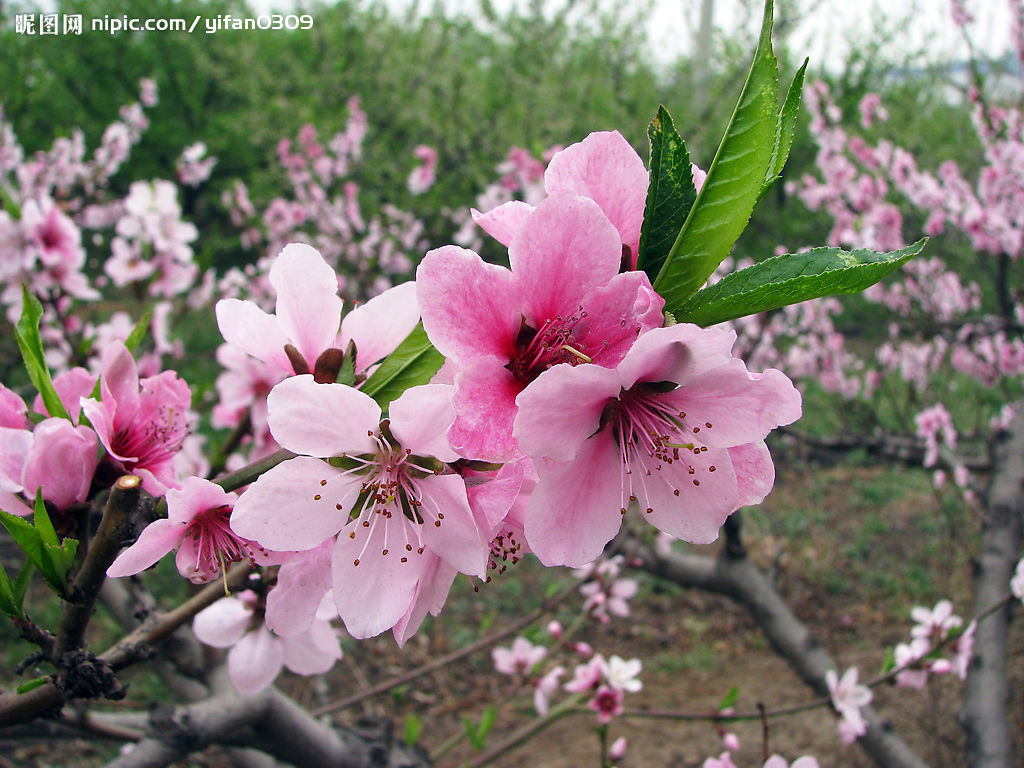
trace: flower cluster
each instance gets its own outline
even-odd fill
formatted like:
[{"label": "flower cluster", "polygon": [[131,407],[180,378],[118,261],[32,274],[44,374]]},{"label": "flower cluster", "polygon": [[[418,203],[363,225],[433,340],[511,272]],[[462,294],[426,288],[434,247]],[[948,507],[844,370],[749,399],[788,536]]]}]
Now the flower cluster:
[{"label": "flower cluster", "polygon": [[977,624],[973,621],[965,627],[962,618],[954,614],[952,603],[943,599],[930,610],[921,606],[915,607],[910,614],[916,623],[912,629],[910,643],[899,643],[894,650],[894,664],[902,670],[897,673],[896,684],[903,687],[922,688],[926,685],[930,675],[953,674],[965,681],[974,645],[973,636]]}]

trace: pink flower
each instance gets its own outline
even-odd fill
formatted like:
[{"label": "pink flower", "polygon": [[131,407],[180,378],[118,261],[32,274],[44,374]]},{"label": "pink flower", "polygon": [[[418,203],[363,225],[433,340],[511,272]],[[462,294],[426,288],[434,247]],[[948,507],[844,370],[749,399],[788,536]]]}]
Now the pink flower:
[{"label": "pink flower", "polygon": [[26,515],[31,512],[31,504],[25,504],[19,493],[31,502],[40,488],[44,499],[60,512],[67,510],[72,504],[86,500],[97,465],[98,440],[94,431],[84,426],[77,427],[64,418],[47,418],[30,430],[0,427],[0,507],[11,514]]},{"label": "pink flower", "polygon": [[873,697],[869,688],[858,684],[858,671],[856,667],[851,667],[839,678],[835,670],[827,670],[825,678],[832,700],[833,706],[841,717],[838,727],[838,732],[843,743],[848,745],[867,732],[867,725],[861,714],[861,708],[870,703]]},{"label": "pink flower", "polygon": [[628,744],[626,737],[619,737],[609,746],[608,755],[611,760],[621,760],[625,755],[627,750]]},{"label": "pink flower", "polygon": [[622,714],[623,691],[602,685],[597,690],[588,705],[597,715],[598,723],[607,724],[616,716]]},{"label": "pink flower", "polygon": [[1024,558],[1017,565],[1013,576],[1010,583],[1011,593],[1018,599],[1024,602]]},{"label": "pink flower", "polygon": [[470,507],[464,480],[444,467],[458,458],[443,437],[452,418],[449,386],[431,385],[411,388],[390,405],[390,418],[382,422],[380,406],[360,391],[340,384],[317,384],[310,375],[287,378],[269,396],[269,423],[275,439],[283,446],[303,456],[282,463],[261,476],[240,498],[230,521],[238,534],[276,551],[311,551],[341,532],[333,546],[332,573],[337,608],[352,636],[364,638],[394,627],[399,643],[416,629],[428,610],[438,612],[456,571],[483,576],[489,546]]},{"label": "pink flower", "polygon": [[27,408],[21,397],[0,383],[0,427],[19,429],[26,427],[26,414]]},{"label": "pink flower", "polygon": [[601,654],[596,654],[588,662],[576,666],[573,679],[564,685],[565,690],[574,693],[578,693],[596,689],[602,680],[604,666],[605,662]]},{"label": "pink flower", "polygon": [[438,158],[436,150],[426,145],[419,145],[414,150],[414,155],[423,163],[413,170],[407,181],[407,186],[411,193],[417,195],[426,192],[434,184]]},{"label": "pink flower", "polygon": [[534,706],[539,715],[544,716],[548,713],[550,697],[557,691],[558,687],[559,678],[565,673],[565,669],[559,665],[550,670],[538,680],[534,692]]},{"label": "pink flower", "polygon": [[136,574],[151,566],[172,550],[177,550],[176,563],[180,574],[195,583],[206,583],[225,573],[228,563],[246,560],[252,563],[269,564],[271,560],[267,552],[254,542],[239,537],[229,526],[229,518],[237,498],[236,494],[225,492],[220,486],[198,477],[189,477],[179,489],[171,489],[166,492],[168,518],[155,520],[145,528],[135,543],[121,553],[107,570],[109,577],[121,577]]},{"label": "pink flower", "polygon": [[326,673],[342,655],[337,632],[328,622],[332,615],[328,602],[306,631],[293,637],[280,637],[268,630],[258,612],[257,595],[247,590],[236,597],[223,598],[197,614],[193,622],[193,632],[202,643],[219,648],[230,648],[227,660],[228,675],[237,690],[245,694],[257,693],[270,685],[284,667],[299,675],[314,675]]},{"label": "pink flower", "polygon": [[451,245],[429,252],[416,273],[424,326],[435,347],[456,365],[456,420],[449,435],[455,448],[468,457],[502,461],[517,455],[511,427],[516,411],[515,397],[544,371],[562,363],[593,362],[601,366],[615,366],[639,334],[661,324],[663,301],[655,295],[643,273],[618,274],[622,250],[618,233],[594,202],[585,198],[560,193],[546,199],[525,217],[509,245],[510,270],[483,262],[476,253]]},{"label": "pink flower", "polygon": [[737,507],[760,502],[773,486],[774,468],[763,439],[774,427],[794,421],[801,413],[800,394],[782,373],[771,368],[761,375],[748,372],[743,362],[731,356],[734,333],[681,324],[644,333],[614,370],[594,365],[558,366],[544,372],[516,400],[519,410],[513,431],[523,452],[534,458],[540,480],[526,512],[525,531],[530,547],[546,565],[564,564],[577,567],[595,559],[620,528],[622,515],[635,500],[644,518],[669,535],[699,544],[717,539],[719,526]]},{"label": "pink flower", "polygon": [[173,469],[173,460],[190,430],[188,411],[191,401],[189,386],[171,370],[140,380],[134,359],[122,342],[113,342],[104,350],[101,366],[101,401],[82,397],[81,406],[111,458],[121,464],[124,471],[139,475],[143,481],[143,489],[154,495],[163,495],[167,489],[178,486]]},{"label": "pink flower", "polygon": [[523,637],[516,637],[511,648],[497,647],[492,650],[492,658],[496,672],[507,675],[528,674],[538,662],[545,656],[547,650],[544,646],[535,645]]},{"label": "pink flower", "polygon": [[[553,155],[544,176],[544,183],[547,194],[552,196],[563,193],[589,198],[595,202],[618,231],[620,257],[629,269],[635,269],[649,177],[642,159],[618,131],[591,133],[587,138]],[[513,200],[485,214],[473,211],[474,218],[481,227],[504,245],[510,245],[514,233],[534,208],[526,203]]]},{"label": "pink flower", "polygon": [[637,677],[641,671],[642,665],[640,659],[635,658],[627,661],[616,655],[613,655],[603,663],[602,672],[609,686],[616,690],[628,692],[637,692],[642,689],[642,684]]}]

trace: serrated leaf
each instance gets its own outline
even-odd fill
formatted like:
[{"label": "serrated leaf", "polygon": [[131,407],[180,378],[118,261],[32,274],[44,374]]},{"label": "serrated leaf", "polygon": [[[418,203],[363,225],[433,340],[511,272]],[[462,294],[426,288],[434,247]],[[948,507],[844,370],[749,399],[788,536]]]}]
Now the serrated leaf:
[{"label": "serrated leaf", "polygon": [[433,347],[420,323],[398,347],[387,357],[362,386],[361,390],[370,396],[384,409],[403,392],[410,387],[428,383],[444,362],[443,356]]},{"label": "serrated leaf", "polygon": [[846,251],[831,247],[817,248],[807,252],[773,257],[729,275],[713,285],[702,289],[676,313],[679,320],[705,326],[821,297],[859,292],[872,285],[918,254],[926,243],[924,239],[906,248],[888,254],[867,250]]},{"label": "serrated leaf", "polygon": [[13,584],[13,593],[16,605],[21,609],[24,604],[25,597],[35,568],[34,564],[30,559],[26,559]]},{"label": "serrated leaf", "polygon": [[670,114],[662,105],[647,129],[651,147],[650,160],[650,178],[639,245],[637,268],[646,272],[652,281],[657,277],[697,197],[693,181],[690,159],[684,142],[675,130]]},{"label": "serrated leaf", "polygon": [[414,713],[408,713],[405,718],[404,725],[404,735],[403,739],[405,743],[411,746],[415,746],[419,741],[422,734],[423,722],[421,718]]},{"label": "serrated leaf", "polygon": [[766,0],[760,38],[747,79],[704,184],[654,283],[654,288],[666,301],[666,309],[673,312],[700,289],[729,252],[747,224],[764,182],[773,153],[778,122],[778,80],[777,63],[771,47],[772,1]]},{"label": "serrated leaf", "polygon": [[349,341],[342,360],[342,364],[337,377],[336,381],[347,386],[353,386],[355,382],[355,365],[357,350],[354,341]]},{"label": "serrated leaf", "polygon": [[16,693],[21,694],[26,693],[47,683],[49,678],[44,676],[43,677],[39,677],[19,685],[16,689]]},{"label": "serrated leaf", "polygon": [[52,378],[45,360],[40,331],[40,323],[43,312],[42,303],[22,284],[23,304],[22,314],[15,326],[15,333],[18,345],[30,379],[39,393],[50,416],[68,418],[67,413],[53,386]]},{"label": "serrated leaf", "polygon": [[38,568],[43,560],[43,548],[40,535],[33,525],[23,518],[13,515],[0,509],[0,522],[7,530],[18,545]]},{"label": "serrated leaf", "polygon": [[780,112],[776,132],[776,136],[772,159],[759,198],[763,197],[775,182],[779,179],[789,155],[795,135],[796,122],[802,93],[806,69],[810,59],[805,59],[802,65],[796,73],[788,91],[786,100]]},{"label": "serrated leaf", "polygon": [[733,686],[719,704],[718,709],[720,712],[729,708],[734,705],[738,697],[739,690],[738,686]]}]

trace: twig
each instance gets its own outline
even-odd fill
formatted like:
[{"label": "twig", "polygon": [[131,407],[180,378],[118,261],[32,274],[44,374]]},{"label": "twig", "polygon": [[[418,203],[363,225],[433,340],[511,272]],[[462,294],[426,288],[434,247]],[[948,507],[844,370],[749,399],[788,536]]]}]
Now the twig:
[{"label": "twig", "polygon": [[285,461],[296,457],[296,454],[285,449],[281,449],[265,459],[252,463],[233,472],[221,476],[213,481],[227,491],[233,491],[251,483],[268,470]]}]

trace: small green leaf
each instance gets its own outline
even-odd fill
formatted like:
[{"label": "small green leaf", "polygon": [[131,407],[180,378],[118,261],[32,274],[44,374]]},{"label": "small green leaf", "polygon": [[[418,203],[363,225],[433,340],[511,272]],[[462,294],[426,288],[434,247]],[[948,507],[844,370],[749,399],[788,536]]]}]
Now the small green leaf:
[{"label": "small green leaf", "polygon": [[37,491],[34,506],[34,521],[35,527],[40,536],[42,543],[46,545],[59,546],[59,541],[55,530],[46,510],[40,487]]},{"label": "small green leaf", "polygon": [[881,674],[886,675],[896,668],[895,661],[894,650],[891,648],[887,648],[884,657],[881,669]]},{"label": "small green leaf", "polygon": [[734,705],[738,697],[739,690],[738,686],[733,686],[719,704],[718,709],[720,712],[729,708]]},{"label": "small green leaf", "polygon": [[24,604],[25,597],[35,569],[34,563],[30,559],[26,559],[13,585],[13,593],[16,605],[21,609]]},{"label": "small green leaf", "polygon": [[18,545],[35,565],[40,568],[43,558],[43,548],[39,533],[32,524],[22,518],[0,510],[0,522],[7,530]]},{"label": "small green leaf", "polygon": [[357,350],[354,341],[350,341],[344,353],[341,366],[336,381],[347,386],[353,386],[355,382],[355,365]]},{"label": "small green leaf", "polygon": [[806,69],[810,59],[805,59],[804,63],[796,73],[788,91],[786,100],[780,112],[776,132],[775,145],[771,162],[759,198],[763,197],[771,187],[780,177],[790,152],[795,135],[796,121],[798,113]]},{"label": "small green leaf", "polygon": [[24,519],[0,510],[0,523],[4,526],[51,587],[61,596],[66,596],[68,591],[67,576],[73,564],[78,545],[78,540],[67,538],[60,544],[54,544],[49,540],[50,532],[46,530],[48,525],[52,529],[44,510],[40,518],[38,504],[36,511],[37,519],[43,522],[42,531]]},{"label": "small green leaf", "polygon": [[361,387],[361,391],[369,395],[385,409],[395,399],[410,387],[428,383],[444,362],[444,358],[429,341],[421,322],[409,335],[381,364]]},{"label": "small green leaf", "polygon": [[771,43],[772,1],[766,0],[760,38],[747,79],[704,184],[653,284],[655,289],[666,301],[665,309],[673,313],[701,287],[729,253],[736,240],[745,228],[761,192],[773,154],[778,123],[778,70]]},{"label": "small green leaf", "polygon": [[921,251],[926,241],[922,240],[906,248],[889,253],[880,253],[868,250],[845,251],[830,247],[817,248],[803,253],[782,255],[770,258],[729,275],[713,285],[703,289],[682,306],[677,313],[678,320],[706,326],[820,297],[859,292],[879,281]]},{"label": "small green leaf", "polygon": [[0,611],[10,616],[16,616],[20,617],[22,614],[20,607],[16,599],[14,588],[1,562],[0,564]]},{"label": "small green leaf", "polygon": [[39,677],[19,685],[16,689],[16,693],[21,694],[28,692],[41,686],[48,682],[49,678],[45,676]]},{"label": "small green leaf", "polygon": [[674,242],[684,223],[697,196],[693,181],[690,160],[685,144],[676,131],[669,113],[662,105],[647,130],[651,146],[650,163],[650,177],[640,238],[637,268],[646,272],[652,281],[657,277]]},{"label": "small green leaf", "polygon": [[40,323],[43,312],[42,305],[23,283],[22,289],[23,297],[23,306],[22,313],[15,327],[15,335],[30,379],[40,394],[46,409],[50,416],[67,418],[68,414],[54,388],[51,375],[46,364],[40,332]]},{"label": "small green leaf", "polygon": [[414,713],[408,713],[405,718],[404,725],[404,742],[412,747],[418,743],[422,735],[423,723],[422,719]]},{"label": "small green leaf", "polygon": [[495,721],[497,711],[495,705],[491,705],[486,709],[481,717],[479,724],[474,724],[471,718],[465,715],[462,716],[463,724],[470,744],[476,751],[482,751],[486,746],[486,739],[489,732]]}]

